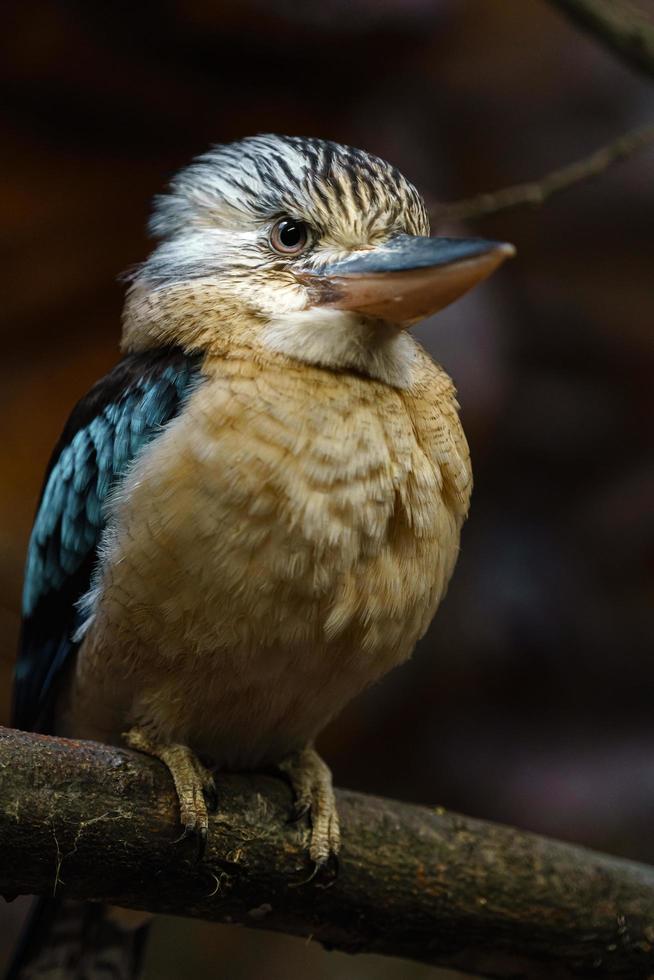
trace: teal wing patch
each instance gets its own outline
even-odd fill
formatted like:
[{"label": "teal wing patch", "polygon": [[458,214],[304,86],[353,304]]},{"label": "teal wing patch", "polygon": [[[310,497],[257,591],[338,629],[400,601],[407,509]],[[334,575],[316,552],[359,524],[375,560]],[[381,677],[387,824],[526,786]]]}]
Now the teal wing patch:
[{"label": "teal wing patch", "polygon": [[79,601],[89,588],[105,519],[106,500],[142,448],[178,413],[199,377],[200,359],[175,348],[126,356],[75,408],[51,459],[28,548],[23,595],[23,622],[18,660],[15,673],[13,723],[17,728],[47,730],[56,685],[77,646],[73,638],[80,623]]}]

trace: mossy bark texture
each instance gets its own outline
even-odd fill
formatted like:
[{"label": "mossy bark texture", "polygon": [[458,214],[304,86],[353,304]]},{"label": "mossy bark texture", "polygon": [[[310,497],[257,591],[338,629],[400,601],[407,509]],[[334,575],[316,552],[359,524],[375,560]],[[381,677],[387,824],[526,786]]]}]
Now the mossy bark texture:
[{"label": "mossy bark texture", "polygon": [[219,775],[219,810],[211,819],[209,844],[204,859],[198,863],[192,841],[179,841],[176,799],[165,767],[130,750],[0,729],[0,892],[8,897],[29,892],[105,901],[128,907],[234,923],[310,937],[330,947],[353,952],[374,952],[457,968],[487,977],[518,978],[611,977],[654,978],[654,869],[513,829],[433,809],[342,791],[337,794],[343,829],[343,847],[338,873],[326,872],[313,877],[306,855],[308,825],[288,823],[292,795],[282,779],[264,775]]}]

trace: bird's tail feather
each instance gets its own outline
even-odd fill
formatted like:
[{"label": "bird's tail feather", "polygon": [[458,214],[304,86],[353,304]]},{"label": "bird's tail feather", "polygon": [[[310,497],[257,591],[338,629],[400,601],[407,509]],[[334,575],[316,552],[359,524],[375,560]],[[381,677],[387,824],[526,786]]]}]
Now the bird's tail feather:
[{"label": "bird's tail feather", "polygon": [[83,903],[67,899],[39,898],[35,905],[5,980],[139,980],[148,925],[142,925],[137,929],[128,929],[107,915],[106,907],[95,903]]}]

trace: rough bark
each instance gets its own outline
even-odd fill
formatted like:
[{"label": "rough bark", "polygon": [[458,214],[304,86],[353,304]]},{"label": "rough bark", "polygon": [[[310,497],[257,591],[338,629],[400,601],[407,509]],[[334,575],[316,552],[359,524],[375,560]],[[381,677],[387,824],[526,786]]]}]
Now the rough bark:
[{"label": "rough bark", "polygon": [[343,950],[375,952],[450,966],[494,977],[547,977],[596,976],[642,978],[654,973],[654,869],[512,829],[433,809],[341,791],[338,795],[344,838],[339,874],[306,881],[311,871],[306,859],[307,826],[289,824],[290,790],[281,779],[263,775],[219,777],[220,808],[212,820],[206,858],[198,865],[191,841],[179,842],[174,791],[165,769],[155,761],[127,750],[0,729],[0,892],[10,896],[27,892],[109,901],[123,906],[267,928],[307,937]]}]

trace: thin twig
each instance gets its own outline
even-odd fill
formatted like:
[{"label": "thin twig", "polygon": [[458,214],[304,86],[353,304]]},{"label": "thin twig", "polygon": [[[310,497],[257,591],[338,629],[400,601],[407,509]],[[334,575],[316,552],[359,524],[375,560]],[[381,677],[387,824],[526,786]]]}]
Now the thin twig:
[{"label": "thin twig", "polygon": [[344,791],[336,792],[344,836],[339,870],[311,876],[307,858],[308,822],[290,824],[291,794],[287,784],[270,776],[219,774],[219,810],[211,819],[207,854],[198,864],[193,842],[179,842],[178,809],[171,781],[162,765],[138,753],[89,742],[75,742],[0,728],[0,894],[52,894],[54,877],[61,899],[102,900],[126,907],[204,918],[290,933],[348,951],[365,951],[410,958],[495,978],[603,977],[638,980],[654,974],[654,868],[435,808],[418,807]]},{"label": "thin twig", "polygon": [[589,156],[553,171],[537,181],[521,183],[497,191],[480,194],[474,197],[443,204],[436,207],[432,216],[434,222],[441,223],[462,220],[470,220],[527,205],[540,206],[553,195],[605,172],[612,164],[633,154],[654,142],[654,124],[650,124],[624,134],[614,142],[596,151]]},{"label": "thin twig", "polygon": [[561,10],[576,24],[592,34],[629,66],[654,78],[654,22],[647,19],[630,5],[619,0],[549,0],[549,2]]}]

